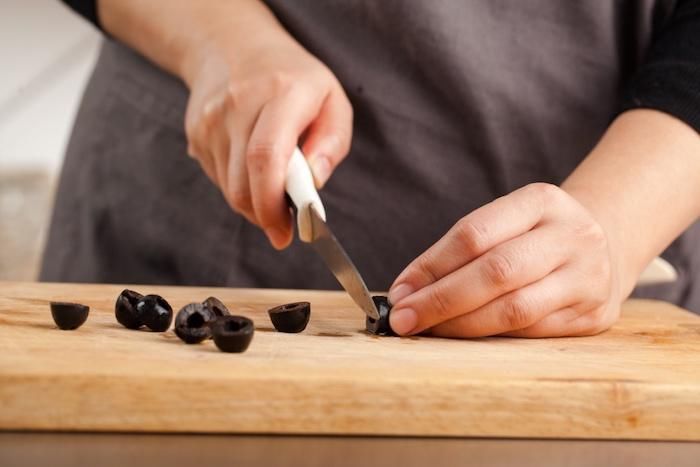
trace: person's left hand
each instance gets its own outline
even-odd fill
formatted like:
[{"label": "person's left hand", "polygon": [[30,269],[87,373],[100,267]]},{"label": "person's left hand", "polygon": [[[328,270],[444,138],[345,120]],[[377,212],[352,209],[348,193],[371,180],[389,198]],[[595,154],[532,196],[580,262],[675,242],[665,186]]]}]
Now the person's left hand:
[{"label": "person's left hand", "polygon": [[611,326],[618,317],[622,298],[616,254],[612,249],[605,230],[579,202],[559,187],[542,183],[535,183],[517,190],[474,211],[459,221],[435,244],[410,264],[396,279],[389,292],[389,299],[394,305],[390,317],[391,328],[399,335],[425,333],[447,337],[472,337],[494,335],[537,337],[589,335],[601,332]]}]

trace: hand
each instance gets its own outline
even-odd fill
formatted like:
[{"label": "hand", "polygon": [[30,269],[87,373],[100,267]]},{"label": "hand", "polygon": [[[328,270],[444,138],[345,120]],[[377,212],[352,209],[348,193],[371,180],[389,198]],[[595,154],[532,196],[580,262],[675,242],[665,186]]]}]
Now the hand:
[{"label": "hand", "polygon": [[537,337],[588,335],[604,331],[618,318],[622,295],[619,284],[617,261],[610,248],[606,232],[580,203],[560,188],[548,184],[536,183],[517,190],[476,210],[460,220],[444,237],[410,264],[398,277],[390,289],[389,298],[394,305],[390,318],[391,328],[400,335],[428,332],[432,335],[448,337],[472,337],[494,335]]},{"label": "hand", "polygon": [[181,77],[191,90],[185,125],[190,154],[199,161],[206,174],[220,188],[230,207],[264,229],[274,247],[282,249],[291,242],[292,232],[290,213],[284,198],[284,184],[288,160],[300,139],[318,188],[322,186],[349,150],[352,128],[352,108],[338,81],[327,67],[301,47],[285,30],[262,0],[214,1],[199,2],[162,0],[99,0],[100,20],[110,34],[137,50],[166,70]]},{"label": "hand", "polygon": [[263,229],[274,247],[281,249],[291,243],[293,230],[289,210],[284,198],[284,187],[287,164],[295,146],[303,139],[302,150],[309,161],[316,184],[320,188],[349,151],[352,129],[352,108],[340,84],[331,71],[284,32],[271,31],[269,27],[250,36],[244,47],[239,42],[235,50],[229,50],[225,32],[210,40],[211,45],[197,49],[198,59],[189,61],[196,64],[189,81],[191,93],[186,116],[186,132],[189,144],[189,153],[198,160],[207,176],[217,185],[232,208]]}]

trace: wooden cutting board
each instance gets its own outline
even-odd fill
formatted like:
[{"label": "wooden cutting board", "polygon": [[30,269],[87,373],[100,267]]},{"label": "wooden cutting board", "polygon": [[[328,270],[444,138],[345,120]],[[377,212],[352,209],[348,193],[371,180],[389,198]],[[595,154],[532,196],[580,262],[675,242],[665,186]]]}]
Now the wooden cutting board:
[{"label": "wooden cutting board", "polygon": [[[700,317],[663,302],[629,301],[617,326],[596,337],[529,340],[506,338],[455,340],[422,337],[400,338],[367,336],[362,314],[343,293],[314,291],[186,288],[137,286],[136,291],[163,294],[175,308],[215,294],[236,313],[252,317],[257,328],[252,344],[245,354],[223,354],[210,341],[197,345],[185,345],[171,332],[129,331],[115,322],[112,304],[123,286],[0,283],[0,429],[192,432],[235,432],[599,438],[700,440]],[[312,320],[304,333],[293,335],[274,332],[265,311],[271,306],[300,300],[312,301]],[[50,316],[48,300],[75,300],[92,306],[87,324],[75,331],[58,331]]]}]

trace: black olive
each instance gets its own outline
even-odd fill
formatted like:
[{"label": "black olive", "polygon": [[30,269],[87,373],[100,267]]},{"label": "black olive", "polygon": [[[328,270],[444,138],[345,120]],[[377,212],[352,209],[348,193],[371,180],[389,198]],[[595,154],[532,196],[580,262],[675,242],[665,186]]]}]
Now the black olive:
[{"label": "black olive", "polygon": [[396,335],[391,328],[389,322],[389,317],[392,306],[387,297],[385,296],[373,296],[372,298],[379,315],[379,319],[376,320],[368,316],[366,319],[366,330],[372,334],[386,336],[396,336]]},{"label": "black olive", "polygon": [[296,302],[275,307],[267,310],[273,325],[277,331],[287,333],[298,333],[303,331],[307,326],[310,316],[311,311],[309,302]]},{"label": "black olive", "polygon": [[160,332],[166,331],[169,328],[173,318],[173,313],[172,308],[165,299],[158,295],[146,295],[139,300],[136,305],[137,315],[140,316],[144,324],[153,331]]},{"label": "black olive", "polygon": [[218,298],[214,297],[208,297],[202,304],[212,310],[217,317],[226,316],[231,315],[228,309]]},{"label": "black olive", "polygon": [[142,299],[143,295],[132,290],[124,289],[118,297],[115,304],[115,315],[118,322],[129,329],[138,329],[144,324],[142,316],[138,313],[137,306],[138,301]]},{"label": "black olive", "polygon": [[254,335],[254,326],[253,321],[246,317],[233,315],[235,316],[226,316],[218,318],[211,326],[214,343],[221,351],[236,353],[244,352],[248,347]]},{"label": "black olive", "polygon": [[190,303],[178,311],[175,320],[175,332],[178,337],[186,343],[191,344],[195,344],[211,337],[211,332],[210,325],[217,317],[215,313],[208,307],[201,303]]},{"label": "black olive", "polygon": [[54,321],[58,327],[63,330],[71,330],[79,328],[88,318],[89,310],[88,306],[76,303],[62,302],[51,302],[50,305],[51,313]]}]

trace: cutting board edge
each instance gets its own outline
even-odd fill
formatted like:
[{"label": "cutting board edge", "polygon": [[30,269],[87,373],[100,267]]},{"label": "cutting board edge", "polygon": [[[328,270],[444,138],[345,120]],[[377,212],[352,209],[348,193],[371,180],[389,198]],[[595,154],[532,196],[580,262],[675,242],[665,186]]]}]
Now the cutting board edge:
[{"label": "cutting board edge", "polygon": [[[195,380],[183,382],[168,392],[148,393],[134,381],[122,381],[123,387],[107,377],[98,388],[92,381],[92,393],[99,397],[84,397],[85,382],[78,379],[50,381],[40,378],[25,377],[6,383],[6,377],[0,383],[0,400],[15,401],[0,412],[0,430],[203,433],[249,433],[354,435],[607,439],[700,441],[700,385],[692,385],[679,391],[678,385],[644,383],[643,399],[628,386],[641,383],[611,382],[552,382],[533,388],[524,382],[516,382],[470,385],[459,382],[450,386],[423,384],[421,390],[412,389],[412,394],[421,394],[417,401],[394,396],[406,388],[405,382],[383,381],[381,385],[362,384],[354,385],[346,381],[309,382],[294,381],[266,391],[272,397],[262,400],[257,396],[268,381],[262,379],[246,388],[231,388],[217,380]],[[217,399],[195,401],[191,410],[181,414],[172,412],[175,403],[198,391],[221,396]],[[360,407],[353,398],[359,392],[379,402],[383,408],[380,413]],[[562,397],[573,389],[591,403],[584,406]],[[52,400],[23,400],[18,391],[26,394],[51,393]],[[105,417],[105,402],[109,403],[109,414],[121,414],[124,418]],[[390,419],[382,416],[383,412],[407,416]],[[680,408],[686,419],[681,418],[669,407]],[[152,413],[139,411],[141,407],[158,408]],[[317,413],[298,418],[299,413],[308,413],[314,407]],[[547,399],[546,412],[537,403]],[[508,398],[493,396],[508,393]],[[137,390],[127,394],[126,387]],[[223,413],[236,414],[226,418]],[[334,394],[325,398],[319,394]],[[484,425],[484,417],[491,418]]]}]

